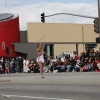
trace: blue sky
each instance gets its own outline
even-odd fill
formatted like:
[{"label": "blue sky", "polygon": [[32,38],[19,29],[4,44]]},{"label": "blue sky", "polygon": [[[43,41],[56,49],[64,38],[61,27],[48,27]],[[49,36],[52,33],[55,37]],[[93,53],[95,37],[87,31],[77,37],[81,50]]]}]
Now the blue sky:
[{"label": "blue sky", "polygon": [[[43,2],[63,2],[63,3],[93,3],[93,2],[96,2],[96,0],[31,0],[31,1],[34,1],[34,2],[40,2],[43,1]],[[30,1],[30,0],[29,0]]]},{"label": "blue sky", "polygon": [[35,4],[34,3],[47,2],[53,2],[66,3],[97,3],[97,0],[0,0],[0,2],[4,2],[2,1],[9,2],[19,2],[19,6],[25,5],[28,4],[33,4],[31,3]]},{"label": "blue sky", "polygon": [[[97,3],[97,0],[19,0],[19,2],[20,5],[22,5],[34,3],[47,2],[53,2],[66,3]],[[15,0],[17,3],[18,0]],[[13,1],[15,1],[13,0],[11,0]]]},{"label": "blue sky", "polygon": [[[88,16],[92,16],[97,17],[98,15],[98,11],[97,0],[0,0],[0,3],[6,2],[5,3],[7,4],[9,2],[18,2],[18,5],[8,6],[9,5],[5,6],[2,6],[0,5],[0,13],[17,13],[19,15],[20,27],[21,30],[26,30],[27,28],[27,23],[30,22],[37,22],[41,23],[41,13],[45,12],[45,15],[49,15],[57,13],[70,13],[84,15]],[[93,19],[84,18],[72,16],[64,15],[58,15],[60,16],[55,16],[47,18],[46,19],[46,23],[70,23],[87,24],[93,24]]]}]

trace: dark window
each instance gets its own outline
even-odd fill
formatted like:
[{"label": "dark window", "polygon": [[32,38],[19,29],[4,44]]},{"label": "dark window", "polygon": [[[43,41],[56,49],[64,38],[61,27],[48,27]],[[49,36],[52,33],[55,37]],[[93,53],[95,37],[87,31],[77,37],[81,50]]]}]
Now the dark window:
[{"label": "dark window", "polygon": [[85,49],[88,50],[95,49],[93,48],[97,47],[97,44],[85,44]]}]

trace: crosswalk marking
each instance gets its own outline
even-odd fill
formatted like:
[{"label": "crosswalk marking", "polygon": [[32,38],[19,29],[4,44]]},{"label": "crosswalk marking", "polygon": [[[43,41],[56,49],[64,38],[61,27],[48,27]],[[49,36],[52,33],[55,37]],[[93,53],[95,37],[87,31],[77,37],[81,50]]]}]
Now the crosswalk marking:
[{"label": "crosswalk marking", "polygon": [[24,98],[33,99],[31,98],[36,99],[49,100],[74,100],[72,99],[66,99],[58,98],[54,98],[42,97],[29,96],[25,96],[17,95],[4,95],[0,94],[0,96],[6,97],[9,98],[13,97],[20,98]]}]

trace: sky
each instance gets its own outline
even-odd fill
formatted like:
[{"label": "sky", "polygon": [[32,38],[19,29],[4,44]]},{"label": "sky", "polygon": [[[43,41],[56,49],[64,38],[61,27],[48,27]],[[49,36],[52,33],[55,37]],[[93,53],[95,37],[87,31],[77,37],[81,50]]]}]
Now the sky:
[{"label": "sky", "polygon": [[[30,22],[41,22],[41,13],[45,12],[45,16],[46,16],[58,13],[69,13],[83,15],[97,17],[98,15],[98,11],[97,0],[0,0],[0,13],[17,13],[19,16],[20,26],[20,30],[27,30],[27,23]],[[93,24],[93,19],[80,17],[67,15],[56,15],[58,16],[47,17],[45,18],[45,22],[48,23],[71,23],[88,24]]]}]

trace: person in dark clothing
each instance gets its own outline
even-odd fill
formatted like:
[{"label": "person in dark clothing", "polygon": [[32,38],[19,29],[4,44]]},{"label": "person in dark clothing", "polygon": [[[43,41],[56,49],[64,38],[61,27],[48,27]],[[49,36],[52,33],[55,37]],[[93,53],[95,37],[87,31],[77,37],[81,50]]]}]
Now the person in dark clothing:
[{"label": "person in dark clothing", "polygon": [[5,74],[5,60],[4,58],[2,64],[3,74]]},{"label": "person in dark clothing", "polygon": [[84,51],[82,54],[82,58],[83,56],[85,59],[86,55]]},{"label": "person in dark clothing", "polygon": [[38,64],[36,62],[34,65],[34,73],[40,73],[40,69],[39,71],[40,68]]},{"label": "person in dark clothing", "polygon": [[23,73],[23,58],[21,56],[19,59],[19,72],[22,73]]},{"label": "person in dark clothing", "polygon": [[76,65],[76,61],[72,58],[70,60],[71,69],[69,70],[73,71],[73,69],[74,69]]},{"label": "person in dark clothing", "polygon": [[4,73],[3,72],[2,66],[2,62],[0,60],[0,74]]},{"label": "person in dark clothing", "polygon": [[85,55],[86,58],[90,57],[89,56],[90,50],[88,50]]}]

